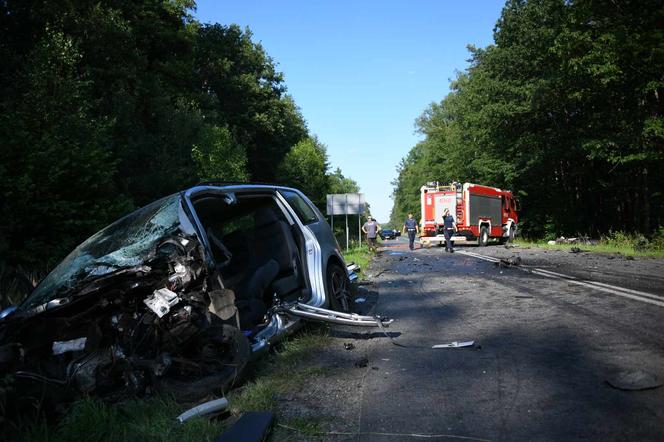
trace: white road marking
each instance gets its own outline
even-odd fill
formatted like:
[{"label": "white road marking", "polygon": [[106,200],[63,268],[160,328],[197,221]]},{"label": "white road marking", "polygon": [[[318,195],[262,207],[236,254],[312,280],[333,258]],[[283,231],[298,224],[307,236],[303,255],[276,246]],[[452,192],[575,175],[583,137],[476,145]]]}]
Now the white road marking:
[{"label": "white road marking", "polygon": [[[514,268],[548,278],[560,280],[564,280],[570,283],[590,288],[634,300],[659,306],[664,308],[664,296],[654,294],[615,286],[595,281],[585,280],[572,276],[537,268],[529,268],[518,266],[512,266]],[[499,263],[500,259],[483,255],[473,252],[463,251],[457,250],[457,253],[483,260],[495,263]]]}]

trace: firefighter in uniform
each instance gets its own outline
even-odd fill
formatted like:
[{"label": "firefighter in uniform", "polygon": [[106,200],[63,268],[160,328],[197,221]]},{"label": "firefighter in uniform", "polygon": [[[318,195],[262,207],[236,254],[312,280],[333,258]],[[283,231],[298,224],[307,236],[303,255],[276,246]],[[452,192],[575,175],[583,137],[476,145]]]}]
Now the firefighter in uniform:
[{"label": "firefighter in uniform", "polygon": [[409,246],[410,250],[414,250],[414,240],[417,233],[419,233],[419,227],[417,221],[413,217],[413,213],[408,213],[408,219],[406,219],[403,226],[402,233],[404,234],[408,231],[409,242]]},{"label": "firefighter in uniform", "polygon": [[444,234],[446,245],[445,250],[452,253],[454,252],[453,245],[451,238],[453,234],[457,230],[454,218],[450,213],[449,209],[445,209],[443,218],[444,230]]}]

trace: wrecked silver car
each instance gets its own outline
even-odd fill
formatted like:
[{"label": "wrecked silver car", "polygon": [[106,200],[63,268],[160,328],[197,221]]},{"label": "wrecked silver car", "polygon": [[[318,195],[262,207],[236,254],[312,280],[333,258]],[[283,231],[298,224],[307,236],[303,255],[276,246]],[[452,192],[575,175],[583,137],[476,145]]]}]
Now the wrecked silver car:
[{"label": "wrecked silver car", "polygon": [[245,185],[201,185],[161,199],[130,214],[92,236],[67,256],[20,305],[3,313],[0,324],[0,402],[7,404],[10,398],[72,397],[81,394],[110,398],[165,392],[186,400],[228,388],[241,374],[249,359],[298,325],[301,318],[353,325],[382,327],[390,320],[353,314],[353,282],[357,276],[347,268],[328,224],[312,203],[300,191],[279,186]]}]

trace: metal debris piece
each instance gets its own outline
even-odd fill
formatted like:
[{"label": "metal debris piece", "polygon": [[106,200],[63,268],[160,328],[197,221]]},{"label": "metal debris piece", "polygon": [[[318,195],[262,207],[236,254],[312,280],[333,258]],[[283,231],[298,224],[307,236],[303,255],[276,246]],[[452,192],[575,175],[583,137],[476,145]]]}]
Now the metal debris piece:
[{"label": "metal debris piece", "polygon": [[87,337],[83,337],[75,339],[66,341],[54,341],[52,345],[52,350],[54,355],[57,355],[73,351],[80,351],[84,350],[87,341]]},{"label": "metal debris piece", "polygon": [[359,297],[355,299],[355,303],[357,304],[366,302],[366,298],[364,297]]},{"label": "metal debris piece", "polygon": [[363,368],[367,367],[369,362],[368,358],[364,357],[354,362],[354,366],[359,368]]},{"label": "metal debris piece", "polygon": [[349,350],[349,351],[354,349],[355,348],[354,344],[350,343],[344,343],[344,346],[345,350]]},{"label": "metal debris piece", "polygon": [[207,416],[217,414],[223,411],[228,407],[229,403],[226,398],[221,398],[219,399],[215,399],[196,406],[186,411],[179,415],[176,419],[181,423],[183,423],[190,419],[194,417],[201,416]]},{"label": "metal debris piece", "polygon": [[500,259],[500,260],[496,265],[500,267],[504,266],[507,267],[514,266],[518,266],[522,264],[522,260],[520,256],[512,256],[512,257]]},{"label": "metal debris piece", "polygon": [[612,387],[620,390],[631,391],[635,391],[652,389],[660,387],[664,384],[662,382],[656,375],[640,370],[635,370],[631,371],[621,371],[605,381]]},{"label": "metal debris piece", "polygon": [[180,300],[177,294],[166,288],[161,288],[153,292],[153,294],[143,300],[146,305],[151,310],[160,318],[169,312],[171,307],[177,304]]},{"label": "metal debris piece", "polygon": [[432,347],[433,349],[452,348],[456,348],[469,347],[474,345],[474,341],[466,341],[458,342],[460,341],[455,341],[450,343],[433,345]]}]

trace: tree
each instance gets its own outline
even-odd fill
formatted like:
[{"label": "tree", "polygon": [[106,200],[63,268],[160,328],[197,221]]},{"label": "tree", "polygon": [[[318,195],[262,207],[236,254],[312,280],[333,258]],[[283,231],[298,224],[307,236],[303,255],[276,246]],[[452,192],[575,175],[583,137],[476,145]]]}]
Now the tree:
[{"label": "tree", "polygon": [[326,197],[329,187],[329,178],[327,174],[328,166],[326,148],[315,136],[304,140],[294,145],[285,157],[278,169],[279,182],[285,185],[291,186],[299,189],[305,193],[319,209],[323,210],[326,206]]}]

